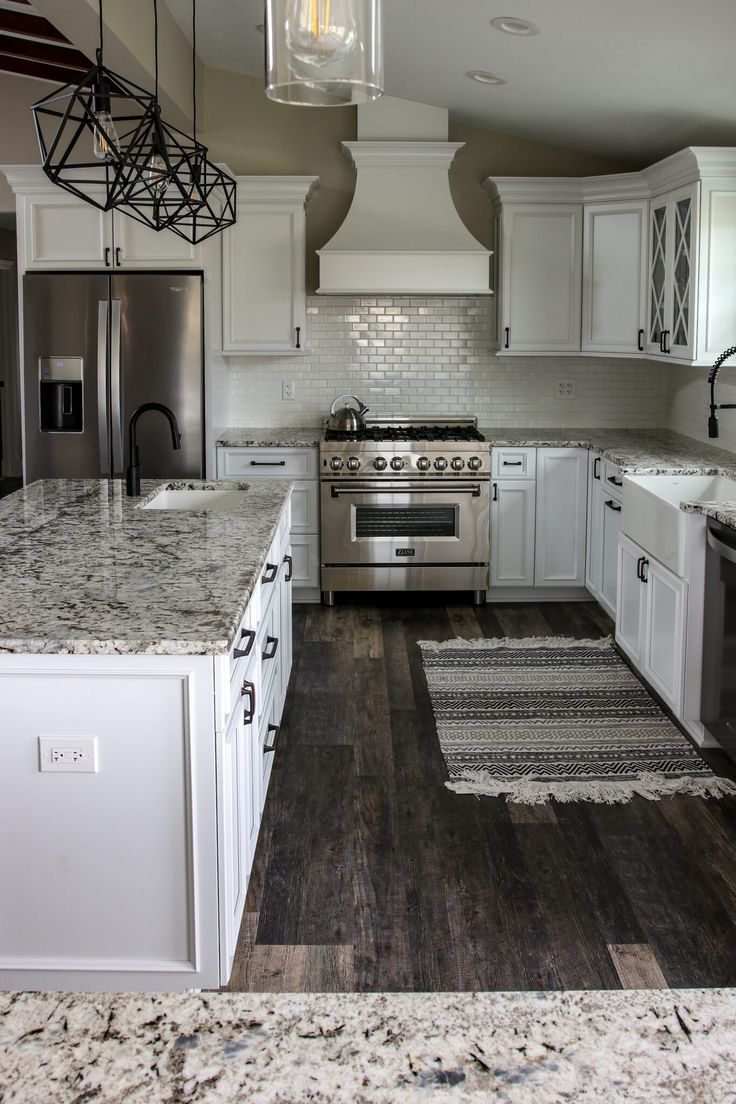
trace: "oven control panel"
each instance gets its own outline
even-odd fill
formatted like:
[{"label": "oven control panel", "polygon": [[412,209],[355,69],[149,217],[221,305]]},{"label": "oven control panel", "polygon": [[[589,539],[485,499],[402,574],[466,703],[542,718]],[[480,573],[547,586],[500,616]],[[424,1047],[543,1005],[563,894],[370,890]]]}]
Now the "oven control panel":
[{"label": "oven control panel", "polygon": [[323,448],[321,455],[321,470],[325,476],[347,476],[395,478],[420,477],[488,477],[490,473],[490,447],[461,450],[456,447],[446,448],[442,451],[426,449],[419,452],[402,452],[376,448],[355,450],[355,445],[331,445]]}]

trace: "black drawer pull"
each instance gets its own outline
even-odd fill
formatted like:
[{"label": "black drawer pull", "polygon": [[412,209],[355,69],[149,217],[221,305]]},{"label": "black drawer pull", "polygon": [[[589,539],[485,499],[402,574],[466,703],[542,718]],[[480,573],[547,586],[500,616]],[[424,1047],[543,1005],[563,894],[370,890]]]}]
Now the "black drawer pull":
[{"label": "black drawer pull", "polygon": [[596,480],[600,480],[600,471],[601,457],[599,456],[594,459],[593,472],[593,478]]},{"label": "black drawer pull", "polygon": [[507,325],[505,328],[505,341],[504,348],[509,350],[509,343],[510,329]]},{"label": "black drawer pull", "polygon": [[295,327],[296,339],[295,346],[297,349],[301,349],[301,326]]},{"label": "black drawer pull", "polygon": [[[275,657],[278,647],[278,638],[269,636],[266,636],[266,646],[262,652],[262,660],[268,660],[272,659]],[[273,646],[269,652],[269,645]]]},{"label": "black drawer pull", "polygon": [[293,577],[293,560],[291,555],[285,553],[283,560],[283,562],[287,564],[288,573],[285,576],[285,581],[290,582]]},{"label": "black drawer pull", "polygon": [[270,462],[266,462],[260,461],[250,460],[250,466],[256,466],[273,467],[275,466],[282,467],[286,465],[286,461],[285,460]]},{"label": "black drawer pull", "polygon": [[495,502],[499,501],[498,500],[498,490],[497,483],[493,482],[493,493],[492,500]]},{"label": "black drawer pull", "polygon": [[614,486],[618,487],[622,487],[622,479],[618,479],[615,475],[613,476],[609,476],[607,481],[611,483]]},{"label": "black drawer pull", "polygon": [[274,752],[276,751],[280,729],[278,725],[269,724],[267,730],[268,736],[272,733],[276,733],[272,744],[264,743],[263,750],[264,754]]},{"label": "black drawer pull", "polygon": [[278,565],[272,564],[267,562],[264,573],[262,577],[262,583],[273,583],[278,575],[279,567]]},{"label": "black drawer pull", "polygon": [[236,647],[233,652],[234,658],[239,659],[247,656],[251,653],[256,637],[256,631],[249,629],[241,629],[240,639],[241,643],[244,638],[249,638],[245,648]]},{"label": "black drawer pull", "polygon": [[610,509],[615,512],[621,512],[623,507],[612,500],[606,500],[604,505]]},{"label": "black drawer pull", "polygon": [[503,466],[523,466],[524,462],[523,460],[513,461],[509,461],[505,460],[501,462]]},{"label": "black drawer pull", "polygon": [[248,705],[244,708],[243,721],[245,725],[251,724],[255,718],[256,712],[256,688],[254,683],[244,679],[241,689],[241,697],[248,697]]}]

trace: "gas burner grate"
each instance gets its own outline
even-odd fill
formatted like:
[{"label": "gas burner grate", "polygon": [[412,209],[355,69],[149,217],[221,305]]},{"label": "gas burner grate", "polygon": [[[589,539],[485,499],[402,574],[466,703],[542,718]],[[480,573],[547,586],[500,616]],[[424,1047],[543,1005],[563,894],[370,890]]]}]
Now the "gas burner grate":
[{"label": "gas burner grate", "polygon": [[348,442],[366,442],[379,443],[388,441],[427,442],[483,442],[486,438],[473,426],[441,425],[372,425],[358,431],[347,431],[325,430],[325,441]]}]

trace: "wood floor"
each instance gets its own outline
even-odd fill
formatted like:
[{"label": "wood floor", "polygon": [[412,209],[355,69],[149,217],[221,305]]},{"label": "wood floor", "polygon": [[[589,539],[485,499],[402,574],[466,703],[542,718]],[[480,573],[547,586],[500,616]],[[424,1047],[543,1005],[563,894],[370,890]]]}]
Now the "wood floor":
[{"label": "wood floor", "polygon": [[[416,640],[452,637],[554,635],[589,637],[611,632],[612,625],[594,603],[491,606],[433,604],[426,594],[421,603],[399,605],[391,598],[295,608],[293,674],[230,989],[260,991],[385,991],[500,990],[736,986],[736,799],[711,801],[683,796],[611,807],[586,803],[512,806],[499,799],[455,795],[443,787],[445,774]],[[727,759],[709,756],[715,771],[735,777]]]}]

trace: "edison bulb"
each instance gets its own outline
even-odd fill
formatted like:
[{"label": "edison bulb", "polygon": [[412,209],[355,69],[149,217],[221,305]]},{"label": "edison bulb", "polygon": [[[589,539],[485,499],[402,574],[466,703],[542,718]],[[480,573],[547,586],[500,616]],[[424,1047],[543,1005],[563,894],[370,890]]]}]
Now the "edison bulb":
[{"label": "edison bulb", "polygon": [[165,161],[161,153],[154,148],[147,162],[146,169],[146,180],[150,187],[156,192],[160,194],[164,191],[167,185],[168,175]]},{"label": "edison bulb", "polygon": [[114,153],[120,153],[120,141],[111,114],[106,111],[97,111],[94,116],[95,120],[93,130],[93,155],[99,160],[111,160]]},{"label": "edison bulb", "polygon": [[307,64],[321,67],[344,58],[355,48],[358,40],[358,31],[353,0],[290,0],[287,11],[286,34],[287,47],[293,58]]}]

